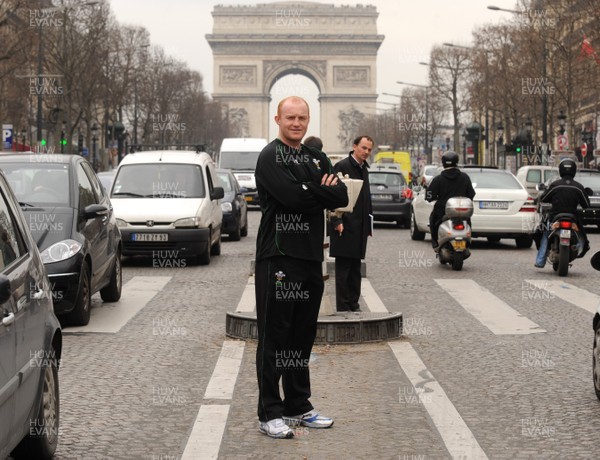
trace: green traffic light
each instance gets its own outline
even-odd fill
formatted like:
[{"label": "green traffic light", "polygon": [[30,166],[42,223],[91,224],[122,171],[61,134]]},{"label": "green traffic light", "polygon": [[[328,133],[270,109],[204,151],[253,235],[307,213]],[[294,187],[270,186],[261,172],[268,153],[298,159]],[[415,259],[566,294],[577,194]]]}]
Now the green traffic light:
[{"label": "green traffic light", "polygon": [[516,152],[519,153],[521,152],[521,147],[519,146],[516,147]]},{"label": "green traffic light", "polygon": [[41,146],[45,146],[47,143],[45,139],[42,139],[41,142]]},{"label": "green traffic light", "polygon": [[61,145],[67,145],[67,140],[65,139],[61,139]]}]

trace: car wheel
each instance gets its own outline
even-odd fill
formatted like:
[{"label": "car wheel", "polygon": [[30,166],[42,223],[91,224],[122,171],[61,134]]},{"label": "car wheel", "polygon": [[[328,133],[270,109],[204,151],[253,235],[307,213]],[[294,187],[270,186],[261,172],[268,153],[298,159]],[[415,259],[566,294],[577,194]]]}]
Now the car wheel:
[{"label": "car wheel", "polygon": [[593,342],[593,375],[594,387],[597,398],[600,400],[600,320],[596,325],[595,330],[595,334]]},{"label": "car wheel", "polygon": [[51,348],[49,358],[44,360],[43,377],[42,392],[40,404],[34,424],[30,424],[29,434],[25,437],[12,453],[12,457],[17,458],[25,458],[48,459],[52,458],[57,447],[59,434],[59,414],[60,404],[59,395],[58,362],[54,348]]},{"label": "car wheel", "polygon": [[241,238],[241,229],[239,224],[234,231],[229,234],[229,239],[232,241],[239,241]]},{"label": "car wheel", "polygon": [[410,235],[412,240],[416,240],[420,241],[424,240],[425,236],[425,232],[422,232],[418,229],[413,211],[410,221]]},{"label": "car wheel", "polygon": [[531,247],[533,243],[533,237],[530,235],[524,235],[517,237],[515,240],[517,248],[525,249]]},{"label": "car wheel", "polygon": [[220,231],[219,233],[219,237],[217,243],[216,242],[213,246],[212,244],[210,251],[211,255],[220,255],[221,253],[221,239],[222,235]]},{"label": "car wheel", "polygon": [[248,220],[246,219],[245,225],[240,229],[240,233],[242,237],[246,237],[248,234]]},{"label": "car wheel", "polygon": [[500,242],[501,238],[500,237],[492,236],[488,236],[487,239],[488,242],[492,243],[496,243]]},{"label": "car wheel", "polygon": [[69,325],[78,326],[84,326],[89,323],[91,306],[91,279],[89,266],[86,261],[83,261],[81,270],[79,290],[74,309],[66,315]]},{"label": "car wheel", "polygon": [[121,296],[122,286],[122,276],[121,255],[120,250],[116,253],[113,269],[111,275],[109,284],[100,290],[101,299],[105,302],[115,302],[119,300]]}]

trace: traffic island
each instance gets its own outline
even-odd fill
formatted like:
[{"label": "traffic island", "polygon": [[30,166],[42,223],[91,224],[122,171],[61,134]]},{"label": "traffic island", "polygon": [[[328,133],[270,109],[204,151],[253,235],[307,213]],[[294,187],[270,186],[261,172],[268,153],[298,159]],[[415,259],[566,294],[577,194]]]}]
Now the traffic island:
[{"label": "traffic island", "polygon": [[[347,344],[383,341],[398,338],[402,335],[403,318],[401,313],[385,312],[359,312],[355,313],[338,313],[328,316],[319,316],[317,323],[317,331],[315,344]],[[226,333],[228,337],[247,340],[258,340],[256,312],[228,312],[226,318]]]}]

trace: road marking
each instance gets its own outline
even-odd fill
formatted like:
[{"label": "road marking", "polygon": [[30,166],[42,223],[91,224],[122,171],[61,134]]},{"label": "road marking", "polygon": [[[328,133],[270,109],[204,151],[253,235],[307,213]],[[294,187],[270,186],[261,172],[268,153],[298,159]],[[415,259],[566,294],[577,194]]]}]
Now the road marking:
[{"label": "road marking", "polygon": [[415,389],[427,397],[422,404],[440,435],[449,453],[452,458],[479,459],[487,459],[487,456],[462,418],[447,396],[443,389],[426,367],[409,342],[388,342],[399,364]]},{"label": "road marking", "polygon": [[240,300],[236,309],[236,312],[251,312],[255,311],[255,306],[256,302],[255,297],[255,280],[254,276],[250,276],[247,284],[243,292]]},{"label": "road marking", "polygon": [[375,312],[388,313],[388,310],[383,303],[368,279],[362,277],[361,286],[361,294],[367,305],[368,311]]},{"label": "road marking", "polygon": [[217,459],[228,416],[230,405],[202,405],[199,410],[182,456],[181,460],[200,460]]},{"label": "road marking", "polygon": [[85,333],[116,333],[148,303],[156,294],[162,290],[172,277],[170,276],[135,276],[122,287],[122,293],[121,298],[118,302],[110,303],[98,303],[94,302],[91,311],[90,323],[86,326],[74,327],[68,327],[63,330],[64,333],[84,332]]},{"label": "road marking", "polygon": [[207,386],[204,397],[206,399],[231,399],[243,357],[245,342],[237,341],[224,341],[219,357],[210,380]]},{"label": "road marking", "polygon": [[447,292],[468,312],[478,320],[492,332],[497,335],[522,334],[520,335],[546,332],[540,326],[519,313],[510,306],[474,281],[469,279],[436,279],[435,281]]},{"label": "road marking", "polygon": [[533,287],[538,289],[542,289],[568,302],[589,312],[594,313],[596,312],[600,303],[600,296],[597,295],[568,283],[558,280],[524,280]]}]

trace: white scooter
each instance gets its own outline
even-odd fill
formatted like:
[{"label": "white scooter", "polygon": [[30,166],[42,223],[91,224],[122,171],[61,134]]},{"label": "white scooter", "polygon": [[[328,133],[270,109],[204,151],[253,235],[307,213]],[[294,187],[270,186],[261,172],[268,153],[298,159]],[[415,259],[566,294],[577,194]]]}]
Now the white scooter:
[{"label": "white scooter", "polygon": [[464,197],[456,197],[448,200],[445,207],[445,215],[438,229],[438,245],[435,251],[441,264],[447,263],[452,265],[453,270],[460,271],[463,265],[463,261],[470,256],[471,234],[471,230],[469,219],[473,213],[473,203],[471,199]]}]

